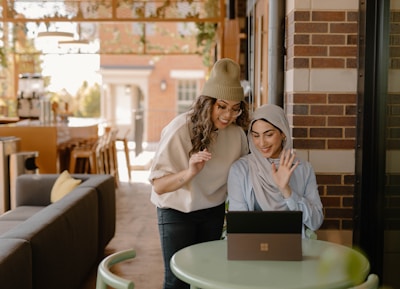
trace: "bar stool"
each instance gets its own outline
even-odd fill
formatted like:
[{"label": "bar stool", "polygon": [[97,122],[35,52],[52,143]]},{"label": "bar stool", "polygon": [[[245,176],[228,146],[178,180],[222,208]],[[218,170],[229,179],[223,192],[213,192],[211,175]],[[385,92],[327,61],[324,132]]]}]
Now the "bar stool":
[{"label": "bar stool", "polygon": [[69,168],[70,173],[85,173],[96,174],[98,171],[97,158],[96,149],[99,143],[99,139],[90,139],[80,142],[70,151],[70,155]]},{"label": "bar stool", "polygon": [[115,180],[115,184],[118,188],[119,182],[118,162],[117,158],[116,141],[117,137],[118,129],[110,127],[105,127],[105,138],[104,142],[101,147],[101,152],[100,152],[103,163],[104,173],[109,174],[113,176]]},{"label": "bar stool", "polygon": [[130,128],[129,130],[128,128],[123,137],[117,137],[116,140],[122,142],[125,155],[125,159],[127,168],[128,176],[129,181],[131,181],[131,172],[130,159],[128,143],[128,136],[130,132]]},{"label": "bar stool", "polygon": [[64,171],[69,169],[70,155],[70,154],[72,150],[76,145],[75,141],[70,140],[65,142],[64,142],[57,145],[57,171],[60,172]]}]

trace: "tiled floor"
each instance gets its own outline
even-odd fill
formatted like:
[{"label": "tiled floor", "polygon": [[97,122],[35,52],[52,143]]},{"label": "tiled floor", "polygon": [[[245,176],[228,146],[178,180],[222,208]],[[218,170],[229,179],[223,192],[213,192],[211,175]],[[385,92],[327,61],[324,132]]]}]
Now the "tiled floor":
[{"label": "tiled floor", "polygon": [[[123,151],[117,145],[120,177],[120,185],[117,191],[117,215],[116,234],[107,247],[105,252],[105,256],[115,252],[130,248],[134,248],[137,254],[135,258],[113,267],[113,271],[118,275],[124,278],[134,281],[135,288],[148,289],[157,289],[162,288],[163,266],[157,224],[156,210],[154,206],[150,201],[150,185],[147,179],[149,172],[148,170],[132,170],[132,182],[128,183],[128,176]],[[96,277],[96,267],[80,289],[95,289]],[[153,152],[149,151],[145,151],[146,154],[144,158],[151,159]],[[132,152],[131,163],[135,161]]]},{"label": "tiled floor", "polygon": [[[148,183],[148,179],[147,181],[149,171],[148,170],[152,160],[156,146],[156,144],[148,144],[146,143],[142,146],[144,147],[144,151],[136,157],[134,150],[134,143],[129,141],[128,145],[130,153],[129,156],[130,157],[131,169],[132,182],[141,182]],[[125,154],[123,150],[123,146],[121,142],[117,142],[117,147],[118,167],[120,177],[119,178],[121,182],[129,182],[127,166],[125,160]]]}]

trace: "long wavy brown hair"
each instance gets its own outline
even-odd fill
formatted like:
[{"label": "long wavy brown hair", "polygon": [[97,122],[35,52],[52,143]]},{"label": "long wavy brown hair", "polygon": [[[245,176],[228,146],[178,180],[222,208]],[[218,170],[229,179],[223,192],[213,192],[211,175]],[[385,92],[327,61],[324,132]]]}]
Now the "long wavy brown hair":
[{"label": "long wavy brown hair", "polygon": [[[213,107],[217,100],[217,99],[204,95],[200,95],[194,102],[188,115],[191,123],[191,142],[193,146],[189,154],[190,155],[207,148],[208,150],[216,135],[214,125],[212,119],[212,115]],[[248,105],[245,101],[241,101],[240,105],[242,112],[240,116],[236,118],[235,124],[243,128],[246,133],[249,123],[249,118]]]}]

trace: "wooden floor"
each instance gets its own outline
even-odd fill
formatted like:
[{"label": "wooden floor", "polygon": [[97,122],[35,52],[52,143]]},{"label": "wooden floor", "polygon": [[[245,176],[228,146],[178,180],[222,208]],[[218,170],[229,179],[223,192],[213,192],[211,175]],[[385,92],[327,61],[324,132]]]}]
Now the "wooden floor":
[{"label": "wooden floor", "polygon": [[[115,252],[131,248],[136,249],[136,258],[113,267],[113,271],[120,276],[132,280],[135,284],[135,288],[142,289],[158,289],[162,288],[163,271],[163,265],[157,223],[156,211],[155,207],[150,201],[150,185],[147,180],[148,171],[133,171],[131,183],[127,182],[127,175],[121,167],[120,172],[122,181],[117,191],[117,215],[116,232],[115,236],[108,245],[105,252],[105,256]],[[80,289],[95,289],[96,285],[96,267]]]}]

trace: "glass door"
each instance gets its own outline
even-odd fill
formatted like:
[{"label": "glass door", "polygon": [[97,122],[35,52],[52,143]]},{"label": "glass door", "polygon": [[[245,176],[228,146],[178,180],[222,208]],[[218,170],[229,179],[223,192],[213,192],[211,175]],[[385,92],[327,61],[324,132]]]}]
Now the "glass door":
[{"label": "glass door", "polygon": [[356,167],[354,215],[354,232],[353,236],[354,244],[366,253],[371,263],[371,272],[379,275],[382,285],[392,288],[400,288],[400,277],[398,273],[400,266],[400,80],[400,0],[368,0],[360,2],[359,64],[357,144],[356,149]]},{"label": "glass door", "polygon": [[386,117],[384,129],[386,133],[385,137],[386,157],[384,195],[384,220],[383,251],[383,278],[384,284],[396,288],[400,288],[400,278],[399,274],[400,262],[400,0],[391,0],[388,9],[387,25],[384,33],[383,44],[387,44],[387,56],[381,55],[387,60],[386,73],[382,74],[387,76],[387,80],[382,80],[383,84],[386,84]]}]

